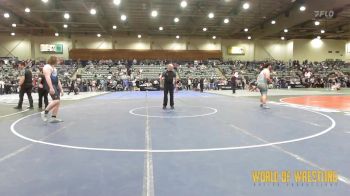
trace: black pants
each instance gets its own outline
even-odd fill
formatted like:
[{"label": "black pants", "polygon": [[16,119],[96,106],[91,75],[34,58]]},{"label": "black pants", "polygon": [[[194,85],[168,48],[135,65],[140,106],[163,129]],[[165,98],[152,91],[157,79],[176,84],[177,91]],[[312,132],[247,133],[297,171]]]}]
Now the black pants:
[{"label": "black pants", "polygon": [[200,84],[200,92],[203,92],[204,88],[204,85]]},{"label": "black pants", "polygon": [[38,90],[39,100],[38,100],[39,102],[38,107],[41,108],[42,108],[42,99],[44,98],[45,109],[48,105],[48,92],[47,90],[43,88],[39,88]]},{"label": "black pants", "polygon": [[168,92],[170,95],[170,106],[174,106],[174,85],[172,84],[165,84],[164,87],[164,93],[163,106],[167,106],[168,100]]},{"label": "black pants", "polygon": [[231,85],[233,94],[235,94],[236,88],[236,84],[233,84]]},{"label": "black pants", "polygon": [[27,95],[29,101],[30,107],[33,107],[33,101],[31,93],[32,89],[32,86],[24,86],[22,87],[21,88],[19,94],[19,98],[18,107],[21,108],[22,108],[24,94],[28,94]]}]

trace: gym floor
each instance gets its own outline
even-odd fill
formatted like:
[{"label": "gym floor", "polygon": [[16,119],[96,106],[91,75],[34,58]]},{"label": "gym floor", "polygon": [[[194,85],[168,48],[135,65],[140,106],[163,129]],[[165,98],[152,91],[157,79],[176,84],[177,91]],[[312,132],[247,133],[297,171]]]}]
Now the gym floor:
[{"label": "gym floor", "polygon": [[[253,92],[254,97],[244,96],[231,96],[230,91],[201,93],[190,91],[175,92],[175,110],[162,110],[162,92],[117,92],[76,100],[64,101],[60,113],[63,123],[51,124],[42,122],[37,110],[16,111],[13,104],[0,103],[0,195],[13,196],[29,195],[42,196],[83,195],[158,196],[188,196],[277,195],[350,195],[350,166],[349,92],[339,93],[326,93],[322,97],[299,94],[294,96],[277,93],[269,104],[271,109],[266,110],[259,107],[258,94]],[[338,183],[255,183],[252,178],[252,172],[257,170],[289,171],[302,170],[335,170],[338,176]]]}]

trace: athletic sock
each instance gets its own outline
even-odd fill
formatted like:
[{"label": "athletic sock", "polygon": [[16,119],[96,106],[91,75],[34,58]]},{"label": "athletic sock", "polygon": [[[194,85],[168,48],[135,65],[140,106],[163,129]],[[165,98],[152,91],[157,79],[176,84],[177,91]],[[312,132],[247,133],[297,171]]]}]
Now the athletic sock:
[{"label": "athletic sock", "polygon": [[45,114],[48,114],[50,112],[46,110],[45,109]]}]

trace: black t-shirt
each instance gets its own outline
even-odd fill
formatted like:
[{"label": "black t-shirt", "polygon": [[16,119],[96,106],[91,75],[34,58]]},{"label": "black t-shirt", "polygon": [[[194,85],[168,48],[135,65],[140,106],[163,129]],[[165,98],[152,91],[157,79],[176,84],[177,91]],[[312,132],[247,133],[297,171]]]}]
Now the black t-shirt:
[{"label": "black t-shirt", "polygon": [[164,77],[164,80],[165,84],[173,84],[174,78],[176,78],[176,73],[173,71],[167,71],[165,72],[164,72],[162,76]]},{"label": "black t-shirt", "polygon": [[24,70],[20,72],[20,76],[24,76],[24,81],[22,86],[24,86],[28,87],[32,86],[32,72],[27,68],[25,69]]},{"label": "black t-shirt", "polygon": [[233,76],[231,78],[231,83],[234,84],[236,83],[236,78],[237,77]]}]

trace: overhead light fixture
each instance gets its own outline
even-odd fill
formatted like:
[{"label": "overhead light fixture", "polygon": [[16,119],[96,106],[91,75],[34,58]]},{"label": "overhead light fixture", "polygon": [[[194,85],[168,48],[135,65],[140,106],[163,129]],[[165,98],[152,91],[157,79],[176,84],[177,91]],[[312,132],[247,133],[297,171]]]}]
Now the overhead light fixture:
[{"label": "overhead light fixture", "polygon": [[276,24],[276,22],[277,21],[273,20],[272,19],[271,24]]},{"label": "overhead light fixture", "polygon": [[97,13],[96,9],[92,8],[90,11],[91,16],[92,15],[95,15]]},{"label": "overhead light fixture", "polygon": [[10,17],[9,13],[4,13],[4,15],[2,15],[6,18],[9,18]]},{"label": "overhead light fixture", "polygon": [[163,27],[161,25],[159,28],[160,31],[163,31]]},{"label": "overhead light fixture", "polygon": [[59,33],[55,33],[55,36],[58,37],[59,35]]},{"label": "overhead light fixture", "polygon": [[216,36],[212,36],[212,39],[216,39]]},{"label": "overhead light fixture", "polygon": [[175,17],[174,20],[175,23],[178,23],[179,22],[179,18]]},{"label": "overhead light fixture", "polygon": [[285,37],[283,36],[282,35],[281,40],[285,40]]},{"label": "overhead light fixture", "polygon": [[28,13],[29,13],[31,12],[30,8],[26,7],[28,8],[25,8],[25,12]]},{"label": "overhead light fixture", "polygon": [[320,34],[324,34],[325,32],[326,31],[322,29],[320,32],[322,33]]},{"label": "overhead light fixture", "polygon": [[248,40],[252,40],[250,39],[253,37],[249,36],[247,38]]},{"label": "overhead light fixture", "polygon": [[179,39],[181,37],[178,35],[177,34],[176,39]]},{"label": "overhead light fixture", "polygon": [[318,21],[316,21],[314,22],[315,26],[319,26],[320,24],[320,22]]},{"label": "overhead light fixture", "polygon": [[244,7],[242,8],[246,10],[250,8],[250,4],[247,2],[245,3],[244,3],[242,7]]},{"label": "overhead light fixture", "polygon": [[64,18],[68,20],[70,18],[70,14],[69,13],[65,13],[64,16]]},{"label": "overhead light fixture", "polygon": [[245,28],[244,31],[247,32],[250,30],[247,28]]},{"label": "overhead light fixture", "polygon": [[288,29],[284,29],[284,32],[287,33],[288,31]]},{"label": "overhead light fixture", "polygon": [[185,0],[181,1],[180,6],[181,4],[182,9],[183,8],[187,7],[187,1],[183,1]]},{"label": "overhead light fixture", "polygon": [[138,37],[139,38],[143,37],[139,34]]},{"label": "overhead light fixture", "polygon": [[11,36],[15,36],[15,33],[13,32],[12,31]]},{"label": "overhead light fixture", "polygon": [[302,6],[300,6],[299,10],[303,12],[304,10],[305,12],[306,8],[303,4]]},{"label": "overhead light fixture", "polygon": [[154,9],[151,13],[152,18],[153,17],[157,17],[158,16],[158,12],[155,10]]},{"label": "overhead light fixture", "polygon": [[121,14],[121,20],[124,21],[127,19],[127,16],[123,14],[122,16]]},{"label": "overhead light fixture", "polygon": [[205,26],[203,29],[204,32],[208,30],[207,29]]},{"label": "overhead light fixture", "polygon": [[18,26],[14,23],[12,25],[12,27],[16,28],[14,27]]},{"label": "overhead light fixture", "polygon": [[97,37],[101,37],[101,34],[97,34]]},{"label": "overhead light fixture", "polygon": [[227,18],[225,18],[224,21],[225,24],[229,23],[229,19]]},{"label": "overhead light fixture", "polygon": [[64,28],[68,28],[68,25],[66,24],[63,25]]},{"label": "overhead light fixture", "polygon": [[114,30],[118,28],[117,27],[116,25],[112,25],[114,26],[112,27]]},{"label": "overhead light fixture", "polygon": [[122,0],[115,0],[112,2],[116,5],[120,5],[121,1]]},{"label": "overhead light fixture", "polygon": [[49,1],[47,0],[41,0],[43,3],[47,3]]},{"label": "overhead light fixture", "polygon": [[208,17],[212,19],[213,17],[214,19],[214,13],[210,12],[208,15]]}]

